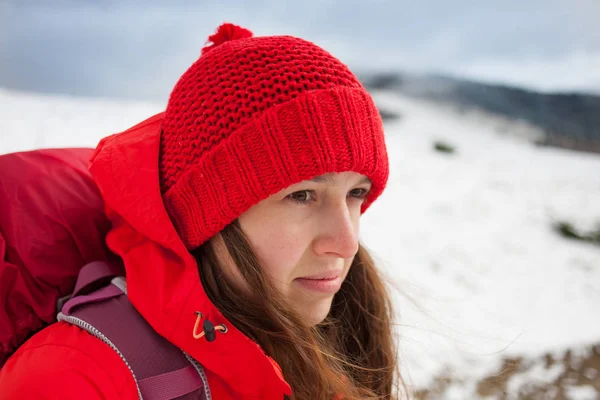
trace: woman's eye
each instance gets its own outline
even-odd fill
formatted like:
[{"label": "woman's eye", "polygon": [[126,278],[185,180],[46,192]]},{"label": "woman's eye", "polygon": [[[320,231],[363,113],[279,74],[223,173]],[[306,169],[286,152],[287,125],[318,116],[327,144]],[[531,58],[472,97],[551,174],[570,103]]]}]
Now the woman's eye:
[{"label": "woman's eye", "polygon": [[[289,194],[287,197],[295,202],[300,204],[304,204],[315,201],[316,195],[313,190],[302,190]],[[362,188],[357,188],[350,191],[348,195],[350,197],[358,199],[363,200],[367,197],[369,190]]]},{"label": "woman's eye", "polygon": [[365,199],[369,191],[369,190],[361,188],[357,188],[350,191],[350,196],[353,197],[360,199]]},{"label": "woman's eye", "polygon": [[309,190],[305,190],[301,191],[295,192],[288,195],[289,198],[297,203],[303,204],[314,200],[314,192]]}]

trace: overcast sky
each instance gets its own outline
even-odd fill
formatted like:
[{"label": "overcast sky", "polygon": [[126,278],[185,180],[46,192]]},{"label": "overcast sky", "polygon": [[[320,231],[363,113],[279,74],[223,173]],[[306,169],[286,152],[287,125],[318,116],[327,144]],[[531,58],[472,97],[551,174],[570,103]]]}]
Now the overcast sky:
[{"label": "overcast sky", "polygon": [[252,30],[255,35],[291,34],[314,42],[328,50],[356,71],[370,69],[444,73],[481,80],[513,84],[545,91],[575,90],[600,92],[600,0],[493,1],[443,0],[417,2],[374,0],[217,1],[81,0],[0,0],[0,87],[91,96],[120,97],[165,101],[176,80],[197,57],[208,36],[223,22],[233,22]]}]

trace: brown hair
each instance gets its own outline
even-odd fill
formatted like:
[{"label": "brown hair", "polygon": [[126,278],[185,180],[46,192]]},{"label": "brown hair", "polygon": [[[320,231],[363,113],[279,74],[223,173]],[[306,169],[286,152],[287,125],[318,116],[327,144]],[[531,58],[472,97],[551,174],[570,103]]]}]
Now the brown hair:
[{"label": "brown hair", "polygon": [[296,312],[287,307],[275,288],[263,273],[259,263],[237,220],[225,228],[221,234],[228,251],[240,272],[253,293],[265,293],[260,296],[252,296],[236,289],[227,279],[221,279],[223,274],[210,240],[191,252],[197,260],[203,285],[210,299],[233,325],[260,345],[267,354],[277,361],[293,391],[292,399],[306,399],[329,398],[362,399],[371,398],[388,399],[396,397],[399,386],[404,387],[398,373],[397,354],[392,332],[392,309],[389,295],[368,251],[361,244],[341,289],[335,296],[330,313],[323,322],[313,327],[306,325]]}]

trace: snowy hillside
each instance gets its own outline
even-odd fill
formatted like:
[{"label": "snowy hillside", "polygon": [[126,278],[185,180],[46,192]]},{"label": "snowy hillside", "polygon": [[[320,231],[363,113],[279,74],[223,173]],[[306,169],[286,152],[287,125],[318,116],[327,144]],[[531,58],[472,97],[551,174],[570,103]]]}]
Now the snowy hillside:
[{"label": "snowy hillside", "polygon": [[[375,100],[388,110],[395,110],[403,117],[386,125],[391,171],[388,189],[362,218],[362,240],[374,253],[395,288],[404,378],[425,398],[464,399],[491,398],[519,398],[528,384],[551,384],[568,372],[562,363],[548,363],[548,353],[558,359],[570,348],[573,360],[585,360],[594,345],[600,344],[600,246],[566,239],[552,229],[553,221],[568,221],[581,230],[593,230],[600,221],[600,156],[557,149],[535,147],[517,136],[502,133],[497,120],[483,115],[459,114],[436,105],[396,95],[378,93]],[[0,153],[44,147],[95,146],[102,137],[125,129],[162,109],[162,104],[123,102],[15,93],[0,89]],[[597,399],[600,388],[600,368],[586,367],[581,379],[563,382],[564,398]],[[509,394],[505,397],[481,387],[481,382],[502,372],[507,360],[520,360],[527,367],[507,377],[501,389]],[[454,154],[433,151],[433,143],[439,139],[457,148]]]},{"label": "snowy hillside", "polygon": [[387,73],[365,73],[362,80],[370,89],[384,89],[408,96],[455,106],[459,109],[476,108],[512,119],[524,121],[542,130],[545,134],[537,140],[547,145],[563,148],[578,149],[588,152],[600,153],[600,96],[590,93],[542,93],[508,85],[486,83],[440,75]]},{"label": "snowy hillside", "polygon": [[[498,121],[491,117],[487,123],[480,115],[461,115],[409,99],[380,95],[376,99],[388,109],[398,109],[404,118],[386,129],[391,162],[390,185],[378,205],[364,216],[363,236],[384,262],[387,272],[401,291],[409,295],[417,306],[402,296],[398,297],[402,351],[411,380],[418,387],[431,387],[433,376],[452,375],[454,382],[442,398],[463,399],[477,398],[476,385],[481,378],[501,372],[503,358],[525,357],[534,358],[547,353],[561,354],[567,349],[582,349],[600,342],[600,247],[566,240],[551,229],[553,220],[566,220],[584,229],[593,229],[600,221],[600,157],[558,149],[538,148],[517,137],[497,132]],[[516,399],[522,383],[554,378],[562,372],[555,366],[547,371],[543,367],[524,376],[514,376],[508,385]],[[432,151],[432,142],[442,140],[457,146],[456,154],[443,154]],[[578,398],[600,398],[580,390]]]}]

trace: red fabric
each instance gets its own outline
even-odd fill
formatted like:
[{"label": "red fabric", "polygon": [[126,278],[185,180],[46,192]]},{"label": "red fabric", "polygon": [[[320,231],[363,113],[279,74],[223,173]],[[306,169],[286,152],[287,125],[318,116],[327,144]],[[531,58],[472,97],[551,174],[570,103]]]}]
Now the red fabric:
[{"label": "red fabric", "polygon": [[19,348],[0,371],[0,397],[4,400],[36,399],[87,400],[132,400],[138,398],[135,383],[127,366],[114,351],[101,341],[77,327],[61,322],[44,329]]},{"label": "red fabric", "polygon": [[[162,201],[158,178],[158,161],[160,130],[163,114],[158,114],[123,133],[106,138],[100,143],[89,167],[103,197],[107,214],[113,225],[107,237],[108,246],[123,259],[126,271],[129,297],[133,305],[157,332],[199,361],[205,368],[214,399],[237,399],[254,398],[280,400],[284,394],[290,394],[290,388],[281,375],[278,367],[257,345],[228,322],[210,301],[203,289],[195,260],[187,250],[169,219]],[[19,348],[0,371],[0,391],[3,399],[42,398],[81,399],[137,399],[134,381],[122,360],[106,344],[73,326],[57,323],[43,330]],[[229,329],[225,334],[218,333],[215,342],[192,338],[198,310],[215,325],[225,323]]]},{"label": "red fabric", "polygon": [[58,149],[16,153],[0,156],[0,367],[4,362],[6,357],[34,331],[54,321],[56,300],[72,291],[78,271],[85,263],[108,257],[108,250],[103,239],[111,225],[104,213],[102,200],[89,172],[87,165],[93,149]]},{"label": "red fabric", "polygon": [[274,193],[300,181],[330,172],[354,171],[368,176],[374,184],[362,207],[363,213],[384,189],[388,176],[388,162],[381,119],[373,100],[347,66],[318,46],[305,40],[289,36],[252,37],[240,28],[226,23],[212,39],[216,41],[181,77],[172,91],[165,113],[159,153],[160,182],[166,208],[187,249],[193,249],[220,231],[252,205]]}]

